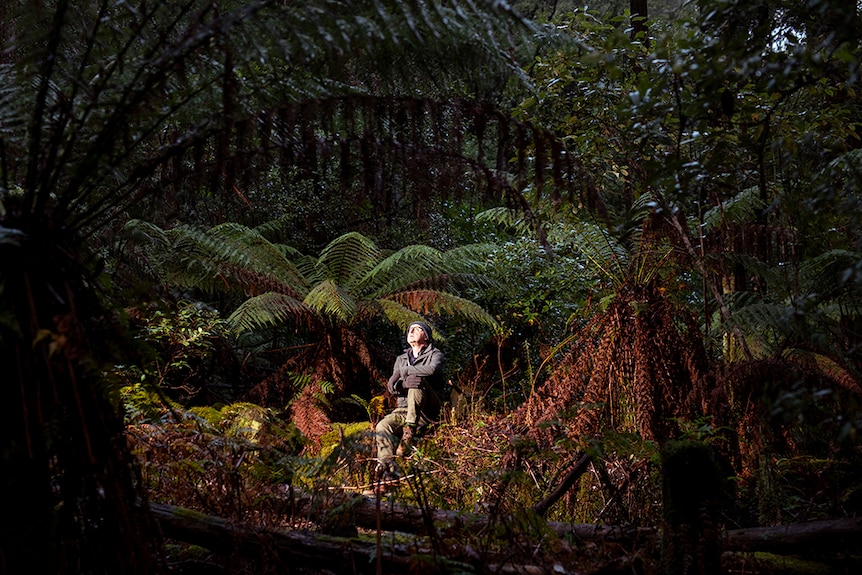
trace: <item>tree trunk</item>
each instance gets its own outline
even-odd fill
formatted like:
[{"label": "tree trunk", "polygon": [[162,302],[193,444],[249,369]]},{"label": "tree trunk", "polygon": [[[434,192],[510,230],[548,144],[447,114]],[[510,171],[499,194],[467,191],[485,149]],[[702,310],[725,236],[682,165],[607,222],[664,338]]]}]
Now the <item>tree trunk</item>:
[{"label": "tree trunk", "polygon": [[648,12],[647,0],[630,0],[630,11],[632,20],[631,35],[631,40],[637,40],[639,36],[644,46],[649,47],[648,28],[647,24]]}]

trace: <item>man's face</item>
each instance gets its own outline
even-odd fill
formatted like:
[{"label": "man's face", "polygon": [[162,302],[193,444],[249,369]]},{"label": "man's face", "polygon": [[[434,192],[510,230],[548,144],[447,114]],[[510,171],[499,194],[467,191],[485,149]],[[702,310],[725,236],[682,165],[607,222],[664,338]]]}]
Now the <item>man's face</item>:
[{"label": "man's face", "polygon": [[407,335],[407,340],[408,344],[424,344],[427,342],[424,330],[418,325],[413,325],[409,327]]}]

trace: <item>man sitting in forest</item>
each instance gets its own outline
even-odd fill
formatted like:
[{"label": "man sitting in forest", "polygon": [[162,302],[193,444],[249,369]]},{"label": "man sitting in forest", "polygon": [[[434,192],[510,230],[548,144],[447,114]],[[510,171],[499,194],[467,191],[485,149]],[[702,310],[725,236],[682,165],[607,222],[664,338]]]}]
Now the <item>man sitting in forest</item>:
[{"label": "man sitting in forest", "polygon": [[[437,419],[440,411],[440,401],[435,391],[443,382],[443,353],[433,344],[431,328],[423,322],[414,322],[407,327],[407,342],[409,347],[396,358],[392,374],[387,383],[387,388],[396,398],[396,408],[376,425],[377,458],[378,462],[377,471],[380,478],[385,480],[397,478],[397,472],[393,460],[395,455],[406,455],[411,450],[413,439]],[[394,451],[395,439],[398,439],[398,450]]]}]

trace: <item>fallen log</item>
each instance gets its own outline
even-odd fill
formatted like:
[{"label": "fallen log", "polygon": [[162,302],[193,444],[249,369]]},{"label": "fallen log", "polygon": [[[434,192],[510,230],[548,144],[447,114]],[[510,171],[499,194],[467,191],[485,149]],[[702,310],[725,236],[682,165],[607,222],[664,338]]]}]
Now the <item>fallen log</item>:
[{"label": "fallen log", "polygon": [[[511,521],[512,517],[491,517],[487,515],[445,510],[430,509],[424,510],[418,507],[402,505],[392,502],[386,502],[380,506],[380,525],[383,530],[409,533],[426,534],[426,514],[437,529],[480,531],[496,522]],[[597,541],[619,543],[629,546],[652,539],[656,532],[655,528],[591,524],[576,524],[557,522],[547,522],[527,509],[525,514],[518,518],[519,524],[528,529],[532,529],[538,532],[544,529],[549,529],[561,537],[567,537],[577,541]],[[374,500],[365,498],[357,498],[351,505],[357,527],[373,529],[377,526],[377,507]]]},{"label": "fallen log", "polygon": [[785,525],[729,530],[725,534],[723,542],[725,551],[761,551],[791,555],[816,555],[822,553],[850,551],[855,552],[862,548],[862,518],[849,518],[845,519],[821,520]]},{"label": "fallen log", "polygon": [[285,566],[292,569],[305,568],[313,571],[347,575],[379,573],[390,575],[447,572],[452,569],[452,562],[461,570],[465,564],[470,564],[476,573],[523,575],[547,573],[547,569],[537,565],[514,564],[501,557],[498,562],[486,562],[475,550],[463,545],[457,547],[458,557],[435,556],[430,550],[411,545],[387,543],[384,547],[379,536],[376,542],[364,541],[354,538],[334,537],[317,533],[282,531],[240,525],[195,511],[165,504],[151,503],[150,508],[165,537],[207,548],[221,554],[237,553],[256,558],[273,556],[273,551]]},{"label": "fallen log", "polygon": [[[726,551],[762,551],[792,555],[815,555],[827,552],[862,549],[862,518],[822,520],[775,526],[727,530],[723,532],[722,549]],[[425,533],[425,524],[422,513],[428,513],[436,526],[451,529],[463,529],[475,532],[488,526],[494,519],[484,515],[442,510],[423,510],[416,507],[388,503],[381,506],[380,523],[383,529],[411,533]],[[576,524],[557,522],[538,522],[534,526],[539,530],[544,525],[559,536],[579,541],[618,543],[628,547],[651,544],[658,532],[657,528],[591,524]],[[377,520],[374,502],[370,500],[358,500],[352,505],[357,526],[373,528]],[[507,518],[497,518],[498,522]]]},{"label": "fallen log", "polygon": [[296,568],[305,568],[336,573],[378,573],[378,562],[383,573],[406,574],[416,562],[413,556],[402,548],[390,547],[378,555],[376,544],[351,539],[332,537],[311,533],[266,530],[235,524],[224,519],[165,504],[151,503],[150,508],[158,522],[165,537],[197,545],[223,553],[236,552],[259,558],[264,550],[273,550],[285,565]]},{"label": "fallen log", "polygon": [[[342,573],[375,573],[379,566],[383,573],[397,574],[414,572],[419,564],[435,560],[429,550],[420,550],[415,546],[389,544],[385,548],[376,543],[353,538],[335,537],[318,533],[266,530],[233,523],[224,519],[165,504],[151,503],[150,507],[166,537],[198,545],[221,552],[235,551],[259,557],[262,550],[274,550],[286,565]],[[817,521],[779,526],[729,530],[723,533],[722,550],[742,552],[764,551],[797,556],[820,555],[829,552],[853,551],[862,547],[862,518]],[[425,522],[422,509],[383,501],[377,513],[377,501],[362,497],[354,499],[353,510],[357,525],[376,530],[423,534]],[[652,528],[628,528],[617,526],[544,522],[537,516],[535,528],[540,530],[543,524],[559,535],[582,541],[617,543],[628,549],[636,547],[652,549],[657,530]],[[468,529],[473,531],[510,518],[490,518],[484,515],[440,510],[428,510],[436,528],[449,530]],[[465,547],[461,549],[465,556],[479,556]],[[479,571],[491,567],[487,562],[476,566]],[[525,523],[521,517],[519,525],[523,527]],[[463,557],[450,559],[465,561]],[[527,566],[513,566],[523,570]]]},{"label": "fallen log", "polygon": [[[384,497],[380,504],[379,524],[376,500],[370,497],[344,495],[340,502],[342,508],[349,506],[356,527],[417,534],[427,534],[427,525],[432,525],[439,530],[461,530],[477,532],[494,524],[517,520],[522,529],[538,532],[547,528],[561,537],[575,541],[617,543],[630,548],[652,545],[658,533],[657,528],[596,524],[582,524],[545,521],[527,509],[524,514],[516,518],[511,516],[495,516],[457,511],[421,508],[399,504]],[[722,532],[722,548],[726,551],[768,551],[781,554],[814,555],[827,550],[855,549],[862,546],[862,518],[849,518],[806,522],[786,525],[726,530]],[[298,508],[304,508],[312,495],[294,491]]]}]

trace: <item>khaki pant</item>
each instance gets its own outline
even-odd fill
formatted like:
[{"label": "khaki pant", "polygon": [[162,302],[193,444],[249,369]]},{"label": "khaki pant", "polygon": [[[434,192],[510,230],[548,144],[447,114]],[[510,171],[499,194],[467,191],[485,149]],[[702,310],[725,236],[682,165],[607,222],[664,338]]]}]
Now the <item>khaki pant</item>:
[{"label": "khaki pant", "polygon": [[382,465],[389,467],[394,456],[396,445],[396,440],[400,442],[404,426],[408,424],[414,424],[420,429],[428,426],[436,420],[440,407],[439,399],[433,390],[413,389],[408,389],[408,407],[397,408],[383,418],[376,426],[377,459]]}]

